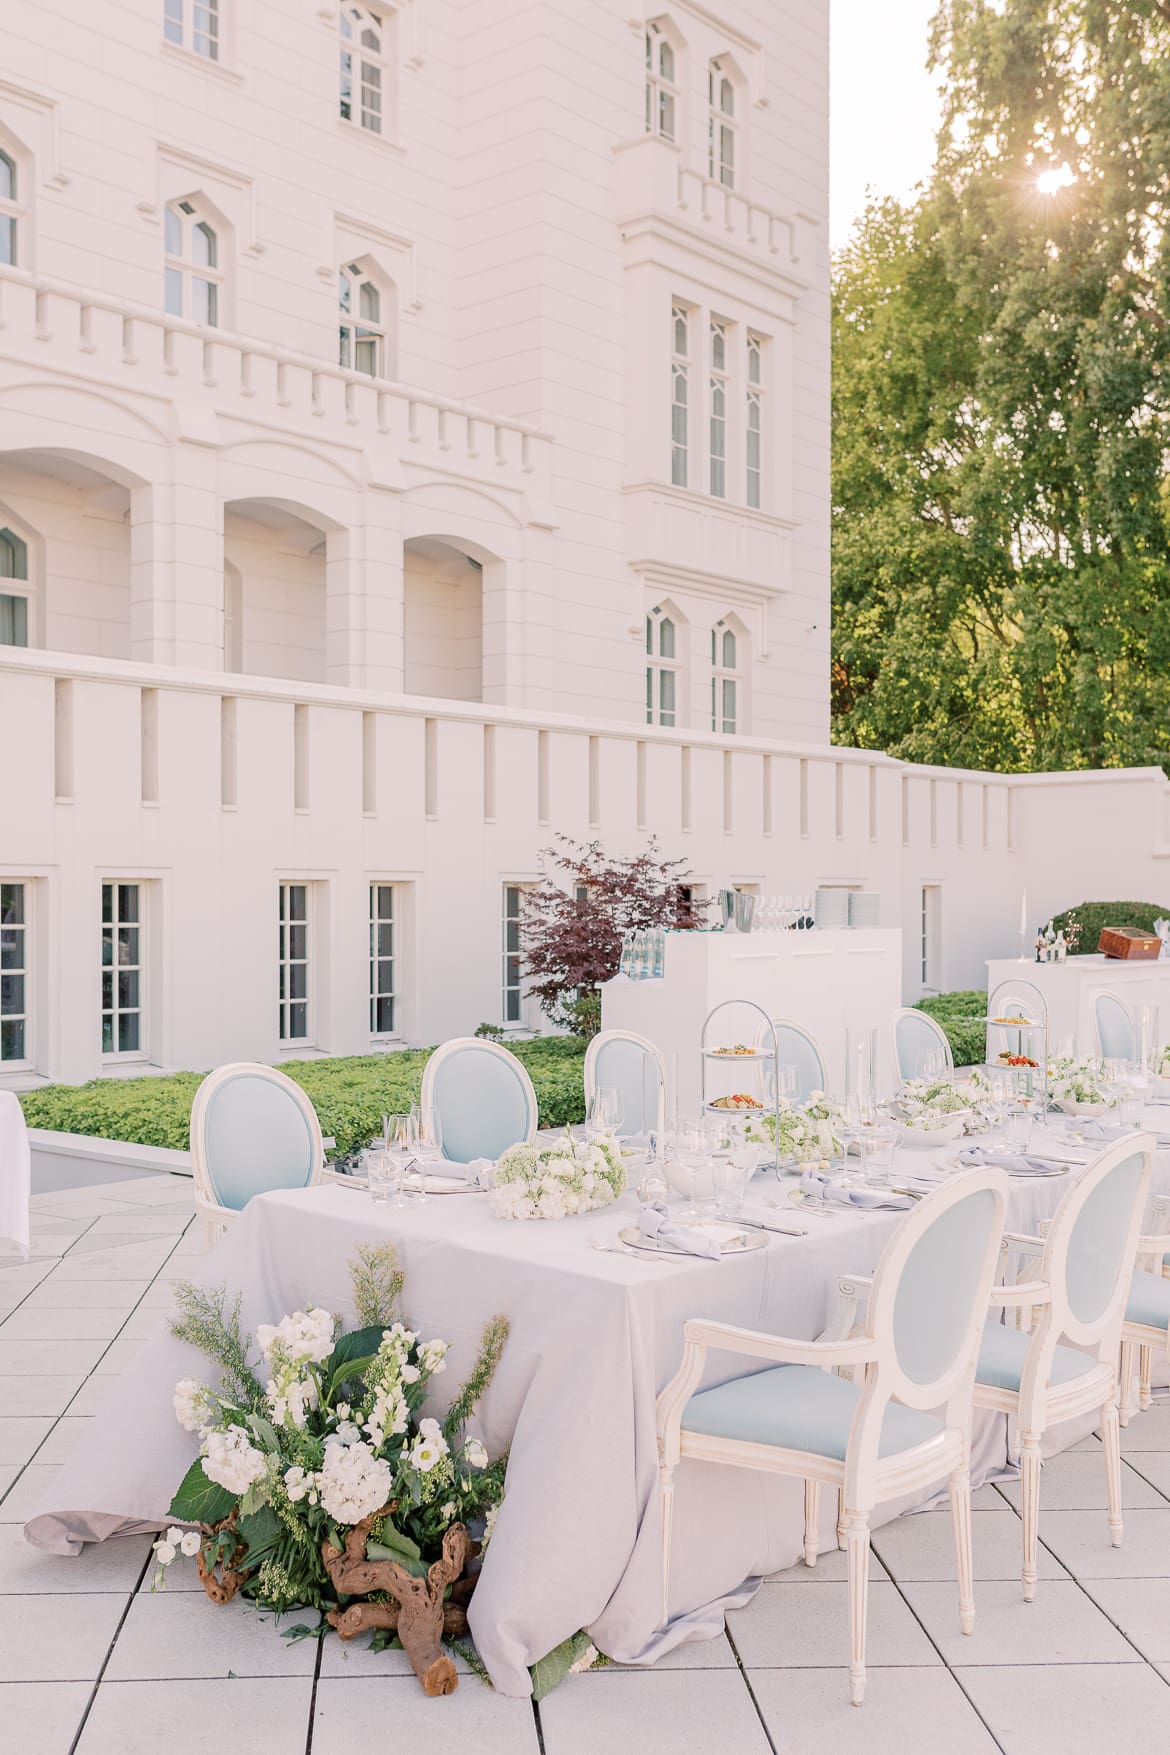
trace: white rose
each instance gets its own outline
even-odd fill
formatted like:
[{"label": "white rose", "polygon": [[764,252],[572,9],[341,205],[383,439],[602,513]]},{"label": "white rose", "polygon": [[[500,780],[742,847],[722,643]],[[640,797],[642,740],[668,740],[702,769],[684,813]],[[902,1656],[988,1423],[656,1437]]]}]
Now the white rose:
[{"label": "white rose", "polygon": [[164,1567],[172,1563],[176,1556],[176,1547],[168,1540],[160,1540],[153,1545],[158,1565]]},{"label": "white rose", "polygon": [[185,1557],[194,1557],[199,1551],[201,1543],[200,1533],[196,1531],[188,1531],[182,1536],[180,1544],[181,1551]]},{"label": "white rose", "polygon": [[478,1439],[471,1439],[465,1445],[463,1454],[465,1459],[472,1468],[483,1469],[488,1466],[489,1458],[486,1449]]}]

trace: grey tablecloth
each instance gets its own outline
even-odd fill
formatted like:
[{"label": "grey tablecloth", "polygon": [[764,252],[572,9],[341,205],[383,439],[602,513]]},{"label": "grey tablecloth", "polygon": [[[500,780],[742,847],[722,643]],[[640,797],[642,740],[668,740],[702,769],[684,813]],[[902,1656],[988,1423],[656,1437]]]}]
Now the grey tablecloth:
[{"label": "grey tablecloth", "polygon": [[[619,1661],[650,1660],[675,1644],[719,1632],[725,1607],[747,1601],[763,1575],[793,1563],[801,1552],[801,1483],[690,1462],[679,1471],[670,1626],[661,1633],[655,1397],[678,1367],[683,1319],[698,1314],[777,1333],[813,1338],[830,1317],[838,1275],[869,1273],[902,1214],[870,1213],[809,1220],[806,1237],[769,1236],[766,1248],[717,1263],[689,1259],[667,1265],[598,1252],[589,1245],[635,1217],[631,1195],[616,1208],[555,1223],[494,1221],[480,1195],[440,1198],[404,1211],[374,1204],[364,1192],[329,1187],[258,1197],[199,1270],[198,1278],[241,1291],[247,1327],[316,1304],[353,1318],[347,1264],[358,1241],[393,1238],[406,1270],[405,1312],[419,1333],[452,1341],[448,1373],[435,1384],[449,1396],[468,1366],[486,1318],[500,1311],[512,1322],[508,1346],[478,1423],[490,1453],[510,1451],[507,1492],[470,1613],[473,1637],[498,1689],[513,1696],[529,1692],[528,1666],[582,1625],[601,1649]],[[77,1553],[84,1542],[163,1523],[171,1495],[196,1450],[172,1416],[171,1392],[178,1377],[206,1371],[201,1358],[168,1337],[154,1346],[98,1415],[81,1453],[68,1462],[25,1532],[33,1544],[56,1554]],[[1056,1209],[1065,1183],[1058,1178],[1013,1184],[1009,1224],[1025,1231]],[[983,1479],[1008,1463],[1004,1418],[990,1415],[980,1421],[975,1468]],[[709,1382],[720,1382],[744,1369],[734,1357],[713,1354]],[[831,1545],[836,1496],[825,1495],[825,1546]],[[898,1162],[903,1172],[927,1162],[927,1154],[906,1152]],[[776,1193],[770,1182],[748,1200]]]}]

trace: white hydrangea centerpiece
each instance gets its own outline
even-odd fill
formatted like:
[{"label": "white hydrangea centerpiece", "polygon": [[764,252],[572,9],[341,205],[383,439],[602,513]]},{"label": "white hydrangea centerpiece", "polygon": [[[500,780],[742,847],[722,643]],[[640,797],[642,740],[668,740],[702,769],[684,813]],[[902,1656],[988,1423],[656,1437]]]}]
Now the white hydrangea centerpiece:
[{"label": "white hydrangea centerpiece", "polygon": [[830,1106],[823,1092],[813,1091],[802,1104],[781,1099],[778,1116],[770,1112],[759,1117],[748,1130],[748,1139],[769,1146],[778,1145],[779,1162],[790,1164],[817,1163],[840,1156],[843,1149],[840,1139],[834,1132]]},{"label": "white hydrangea centerpiece", "polygon": [[553,1145],[519,1144],[508,1149],[485,1175],[490,1209],[496,1217],[507,1219],[558,1219],[612,1204],[626,1188],[626,1177],[619,1147],[613,1136],[603,1136],[591,1141],[576,1141],[568,1135]]}]

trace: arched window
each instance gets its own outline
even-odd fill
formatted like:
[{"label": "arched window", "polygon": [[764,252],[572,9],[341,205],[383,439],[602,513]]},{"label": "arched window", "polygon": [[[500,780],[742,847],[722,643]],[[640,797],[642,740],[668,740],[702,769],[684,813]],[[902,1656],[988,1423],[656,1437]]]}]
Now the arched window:
[{"label": "arched window", "polygon": [[383,296],[380,288],[360,263],[350,263],[342,268],[339,275],[339,362],[341,366],[363,372],[373,377],[386,376],[386,334]]},{"label": "arched window", "polygon": [[0,646],[28,647],[29,642],[28,552],[26,543],[9,528],[1,528],[0,533]]},{"label": "arched window", "polygon": [[688,477],[689,334],[689,314],[685,306],[674,304],[671,313],[672,352],[671,398],[671,480],[673,485],[686,487]]},{"label": "arched window", "polygon": [[676,115],[678,92],[676,81],[676,50],[659,25],[651,22],[645,30],[645,131],[672,142],[676,140]]},{"label": "arched window", "polygon": [[19,204],[19,174],[16,162],[4,151],[0,149],[0,264],[13,266],[18,264],[21,245],[20,232],[20,221],[24,213]]},{"label": "arched window", "polygon": [[727,325],[721,319],[711,318],[710,327],[709,423],[709,490],[712,496],[726,498],[728,376],[728,338]]},{"label": "arched window", "polygon": [[390,19],[383,12],[345,0],[339,10],[340,54],[340,114],[343,119],[376,134],[383,134],[389,85]]},{"label": "arched window", "polygon": [[733,735],[739,728],[740,708],[739,698],[741,643],[736,631],[722,619],[711,631],[711,661],[712,665],[711,698],[712,731]]},{"label": "arched window", "polygon": [[675,622],[662,605],[653,608],[646,617],[646,723],[670,727],[676,726],[678,717],[678,630]]},{"label": "arched window", "polygon": [[709,121],[709,177],[728,188],[735,186],[735,86],[721,60],[715,59],[709,64],[708,77]]},{"label": "arched window", "polygon": [[747,337],[746,440],[746,499],[749,507],[759,508],[761,504],[763,421],[763,343],[760,336],[750,333]]},{"label": "arched window", "polygon": [[168,203],[165,218],[165,308],[168,313],[207,326],[218,326],[224,276],[220,263],[220,247],[217,232],[192,198]]}]

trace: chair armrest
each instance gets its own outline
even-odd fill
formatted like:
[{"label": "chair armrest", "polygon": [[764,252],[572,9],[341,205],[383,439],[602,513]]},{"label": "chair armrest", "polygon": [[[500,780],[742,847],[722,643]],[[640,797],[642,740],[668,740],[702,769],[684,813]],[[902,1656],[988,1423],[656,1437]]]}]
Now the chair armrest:
[{"label": "chair armrest", "polygon": [[830,1368],[838,1364],[867,1362],[877,1356],[875,1343],[870,1337],[862,1335],[839,1341],[805,1340],[775,1335],[702,1319],[690,1319],[684,1325],[684,1336],[689,1343],[782,1363],[807,1364]]},{"label": "chair armrest", "polygon": [[1160,1271],[1164,1257],[1170,1254],[1170,1234],[1147,1235],[1139,1236],[1136,1253],[1136,1264],[1140,1269],[1144,1263],[1149,1262],[1149,1267],[1144,1271]]},{"label": "chair armrest", "polygon": [[872,1277],[844,1276],[836,1284],[837,1301],[829,1322],[818,1338],[819,1343],[834,1343],[846,1340],[854,1331],[858,1306],[872,1289]]},{"label": "chair armrest", "polygon": [[1046,1281],[1030,1281],[1008,1286],[992,1286],[989,1302],[992,1308],[1016,1308],[1043,1305],[1051,1301],[1051,1289]]},{"label": "chair armrest", "polygon": [[1005,1232],[1003,1236],[1003,1243],[1010,1253],[1015,1253],[1033,1255],[1043,1255],[1044,1243],[1042,1237],[1010,1232]]}]

